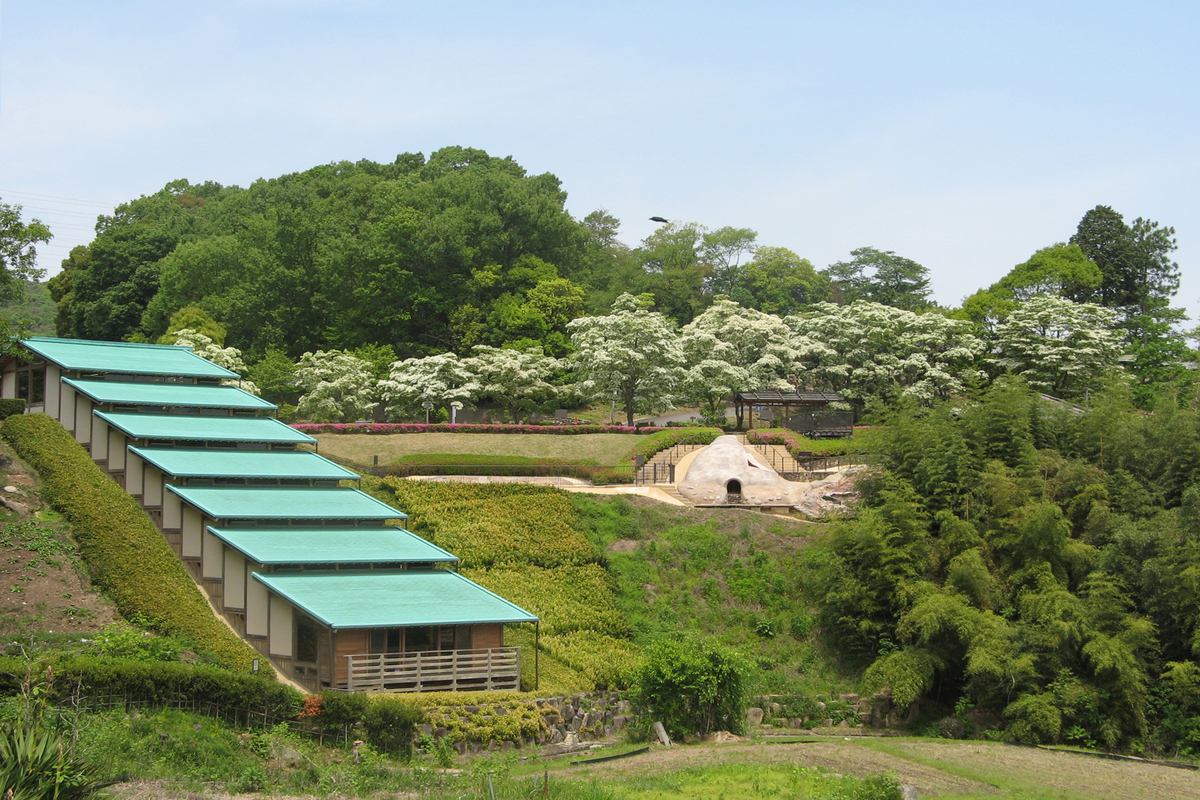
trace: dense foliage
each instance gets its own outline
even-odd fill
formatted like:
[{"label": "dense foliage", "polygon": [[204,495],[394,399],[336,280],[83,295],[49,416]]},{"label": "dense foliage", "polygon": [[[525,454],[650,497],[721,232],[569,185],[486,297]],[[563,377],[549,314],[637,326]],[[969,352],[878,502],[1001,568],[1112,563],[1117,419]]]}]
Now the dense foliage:
[{"label": "dense foliage", "polygon": [[812,571],[814,597],[820,600],[822,625],[844,651],[867,665],[865,689],[887,690],[900,705],[934,697],[1004,714],[1004,736],[1021,741],[1057,741],[1200,752],[1200,666],[1200,607],[1193,580],[1200,563],[1200,413],[1165,397],[1152,415],[1138,412],[1122,386],[1094,398],[1091,409],[1045,403],[1018,379],[1004,379],[975,401],[957,400],[926,410],[903,406],[891,416],[882,467],[860,482],[864,500],[856,517],[837,526]]},{"label": "dense foliage", "polygon": [[645,659],[637,675],[635,695],[638,703],[663,724],[671,736],[690,734],[704,735],[719,730],[741,733],[745,723],[744,711],[745,707],[744,667],[736,653],[726,650],[706,639],[684,640],[662,639],[648,648]]}]

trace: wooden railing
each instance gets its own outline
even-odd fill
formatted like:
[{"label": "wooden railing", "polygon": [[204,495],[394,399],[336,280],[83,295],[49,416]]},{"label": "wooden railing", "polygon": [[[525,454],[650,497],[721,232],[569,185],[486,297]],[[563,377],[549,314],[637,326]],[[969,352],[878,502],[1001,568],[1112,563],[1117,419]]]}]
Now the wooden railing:
[{"label": "wooden railing", "polygon": [[437,651],[397,654],[359,654],[347,655],[348,680],[347,687],[350,691],[405,692],[456,690],[518,690],[520,677],[520,647],[502,647],[488,649]]}]

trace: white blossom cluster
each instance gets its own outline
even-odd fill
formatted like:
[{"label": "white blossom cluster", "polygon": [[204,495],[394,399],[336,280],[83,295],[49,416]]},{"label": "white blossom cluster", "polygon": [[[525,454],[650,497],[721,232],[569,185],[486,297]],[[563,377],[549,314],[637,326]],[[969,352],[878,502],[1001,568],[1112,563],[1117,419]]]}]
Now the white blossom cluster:
[{"label": "white blossom cluster", "polygon": [[812,388],[829,388],[851,399],[862,399],[894,387],[901,393],[924,402],[961,391],[969,382],[987,377],[975,366],[986,345],[972,333],[970,323],[948,318],[936,312],[918,313],[860,300],[844,307],[822,302],[804,314],[788,317],[785,321],[793,333],[793,344],[800,353],[798,380]]},{"label": "white blossom cluster", "polygon": [[237,386],[254,395],[259,395],[258,387],[252,382],[244,378],[248,372],[241,350],[231,347],[221,347],[210,337],[191,328],[183,328],[176,332],[174,346],[190,346],[196,354],[216,365],[237,373],[242,379],[224,379],[221,384]]},{"label": "white blossom cluster", "polygon": [[377,386],[369,363],[347,352],[333,350],[304,353],[295,371],[296,384],[304,393],[299,402],[297,412],[317,422],[336,422],[368,419],[377,403]]},{"label": "white blossom cluster", "polygon": [[1013,372],[1022,374],[1034,389],[1060,396],[1068,393],[1077,386],[1093,382],[1116,364],[1121,351],[1121,336],[1116,326],[1117,316],[1113,310],[1089,303],[1077,303],[1052,295],[1038,295],[1016,306],[996,329],[999,354],[995,363]]},{"label": "white blossom cluster", "polygon": [[[627,418],[684,403],[699,405],[707,419],[724,419],[724,399],[738,390],[787,389],[833,390],[856,402],[880,394],[906,395],[924,402],[954,394],[987,377],[978,367],[987,347],[966,321],[952,319],[935,310],[919,313],[863,300],[842,306],[824,302],[785,319],[748,308],[722,296],[680,331],[666,315],[651,310],[649,300],[623,293],[607,315],[579,318],[568,324],[573,352],[566,360],[549,357],[536,347],[526,350],[478,346],[470,358],[448,353],[393,362],[386,379],[376,381],[369,363],[343,351],[305,353],[295,374],[303,392],[298,412],[317,421],[345,421],[367,417],[380,401],[392,419],[420,418],[433,409],[469,409],[484,401],[516,420],[549,408],[566,393],[619,406]],[[995,365],[1027,376],[1033,387],[1058,392],[1097,377],[1116,362],[1120,344],[1112,311],[1051,296],[1037,296],[1018,303],[996,333]],[[188,341],[203,355],[239,371],[245,369],[236,350],[217,348],[192,331]]]}]

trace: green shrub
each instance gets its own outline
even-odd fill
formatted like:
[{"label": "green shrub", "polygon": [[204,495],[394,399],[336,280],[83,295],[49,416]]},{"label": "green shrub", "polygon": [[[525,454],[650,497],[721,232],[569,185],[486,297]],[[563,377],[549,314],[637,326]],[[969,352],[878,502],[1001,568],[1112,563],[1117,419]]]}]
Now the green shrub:
[{"label": "green shrub", "polygon": [[0,399],[0,421],[9,417],[21,414],[25,411],[26,400],[18,398],[19,399]]},{"label": "green shrub", "polygon": [[86,451],[55,420],[44,414],[26,414],[7,418],[0,429],[0,434],[41,477],[43,497],[69,520],[92,579],[113,599],[122,615],[129,619],[141,619],[160,632],[186,636],[219,664],[230,669],[248,670],[257,653],[216,618],[186,569],[137,503],[95,465]]},{"label": "green shrub", "polygon": [[745,691],[745,666],[739,654],[701,638],[660,640],[647,648],[644,661],[638,673],[635,689],[635,702],[656,720],[661,721],[673,737],[688,734],[702,735],[723,729],[737,734],[744,730]]},{"label": "green shrub", "polygon": [[[104,657],[59,655],[44,659],[54,676],[51,700],[64,704],[77,689],[82,696],[120,695],[130,700],[159,704],[206,701],[231,709],[252,709],[257,712],[264,711],[277,720],[294,719],[299,708],[301,696],[298,691],[267,678],[247,673],[236,673],[210,666]],[[23,675],[27,671],[24,660],[14,657],[0,657],[0,675]],[[14,694],[21,688],[13,680],[0,682],[0,694]]]},{"label": "green shrub", "polygon": [[410,756],[412,745],[415,739],[418,726],[425,716],[421,709],[407,701],[407,699],[393,695],[385,695],[373,698],[367,705],[361,719],[367,742],[380,751],[394,755]]}]

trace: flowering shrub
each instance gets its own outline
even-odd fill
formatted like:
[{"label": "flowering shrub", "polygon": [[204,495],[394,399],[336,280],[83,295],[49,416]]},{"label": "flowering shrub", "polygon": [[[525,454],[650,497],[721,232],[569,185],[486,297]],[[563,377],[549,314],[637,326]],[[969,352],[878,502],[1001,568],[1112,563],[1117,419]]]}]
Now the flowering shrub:
[{"label": "flowering shrub", "polygon": [[373,434],[382,435],[431,432],[448,433],[546,434],[551,435],[568,435],[606,433],[635,434],[651,434],[661,432],[664,428],[647,426],[637,427],[614,425],[561,425],[547,426],[527,424],[421,423],[377,423],[357,422],[353,423],[301,423],[291,426],[300,431],[310,434]]}]

